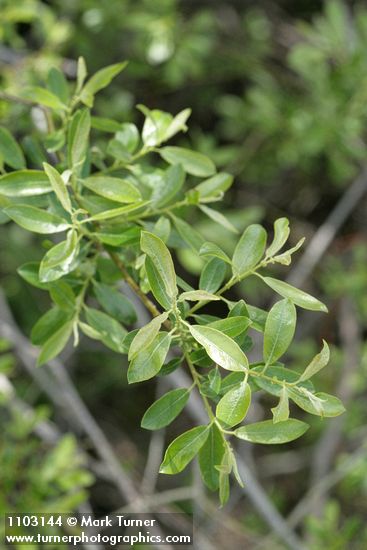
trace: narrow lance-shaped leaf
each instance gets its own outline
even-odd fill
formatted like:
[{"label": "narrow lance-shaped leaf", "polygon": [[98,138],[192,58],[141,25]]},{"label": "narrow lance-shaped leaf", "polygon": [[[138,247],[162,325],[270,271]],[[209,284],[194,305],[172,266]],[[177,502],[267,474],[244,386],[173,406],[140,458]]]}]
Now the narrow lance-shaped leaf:
[{"label": "narrow lance-shaped leaf", "polygon": [[82,181],[84,186],[98,195],[117,202],[124,203],[134,203],[141,200],[141,195],[138,189],[130,182],[126,180],[114,177],[106,176],[92,176]]},{"label": "narrow lance-shaped leaf", "polygon": [[179,436],[171,443],[167,449],[162,463],[160,467],[160,473],[169,474],[175,474],[181,472],[196,455],[204,444],[209,434],[210,426],[197,426]]},{"label": "narrow lance-shaped leaf", "polygon": [[176,277],[172,258],[168,249],[160,238],[151,233],[143,231],[141,234],[141,248],[151,260],[163,284],[168,296],[172,302],[175,300],[177,293]]},{"label": "narrow lance-shaped leaf", "polygon": [[277,253],[285,244],[289,236],[290,231],[289,226],[289,220],[286,218],[278,218],[274,223],[274,236],[273,240],[271,244],[266,251],[266,256],[270,257]]},{"label": "narrow lance-shaped leaf", "polygon": [[283,444],[294,440],[302,436],[308,429],[309,425],[301,421],[294,419],[288,419],[288,420],[274,424],[272,420],[270,420],[259,422],[235,429],[235,434],[238,438],[255,443],[270,444]]},{"label": "narrow lance-shaped leaf", "polygon": [[37,361],[37,365],[40,366],[49,361],[55,357],[63,350],[67,343],[72,333],[74,321],[69,321],[62,326],[47,340],[43,346],[40,354]]},{"label": "narrow lance-shaped leaf", "polygon": [[224,280],[227,270],[226,262],[225,264],[220,258],[212,257],[206,264],[203,269],[201,273],[199,284],[199,288],[206,291],[210,293],[215,293],[220,287]]},{"label": "narrow lance-shaped leaf", "polygon": [[107,284],[101,283],[94,281],[93,285],[96,296],[99,302],[108,314],[115,318],[119,321],[129,325],[137,321],[137,316],[134,307],[127,297],[122,294],[121,292]]},{"label": "narrow lance-shaped leaf", "polygon": [[290,411],[289,410],[289,401],[287,389],[285,385],[284,385],[280,394],[279,402],[277,406],[271,409],[273,416],[273,423],[282,422],[288,420]]},{"label": "narrow lance-shaped leaf", "polygon": [[180,413],[186,405],[190,395],[190,391],[186,388],[181,388],[179,389],[171,390],[151,405],[144,414],[141,424],[142,427],[149,430],[157,430],[169,425]]},{"label": "narrow lance-shaped leaf", "polygon": [[236,342],[229,337],[217,330],[207,326],[194,325],[189,327],[191,333],[195,340],[203,346],[209,356],[213,361],[227,370],[236,371],[245,371],[248,367],[248,360]]},{"label": "narrow lance-shaped leaf", "polygon": [[264,228],[258,224],[253,224],[246,229],[240,239],[235,249],[232,261],[233,265],[233,274],[237,277],[241,277],[252,270],[259,262],[263,256],[265,250],[267,234]]},{"label": "narrow lance-shaped leaf", "polygon": [[66,240],[56,245],[49,250],[44,257],[40,265],[39,276],[41,282],[49,282],[57,279],[68,273],[72,270],[73,263],[79,251],[78,240],[77,233],[73,230],[69,230]]},{"label": "narrow lance-shaped leaf", "polygon": [[233,178],[230,174],[224,173],[218,173],[212,177],[198,184],[195,188],[199,193],[200,198],[216,197],[230,188],[233,182]]},{"label": "narrow lance-shaped leaf", "polygon": [[204,242],[201,246],[199,251],[199,255],[201,256],[208,257],[214,257],[219,259],[229,264],[230,266],[232,262],[230,259],[221,248],[214,243],[208,242]]},{"label": "narrow lance-shaped leaf", "polygon": [[273,257],[273,261],[278,263],[289,266],[292,260],[292,254],[296,252],[303,244],[305,240],[305,238],[301,238],[295,246],[287,250],[281,254],[274,256]]},{"label": "narrow lance-shaped leaf", "polygon": [[0,127],[0,155],[3,159],[5,163],[15,169],[21,169],[26,167],[25,159],[22,151],[15,139],[7,129],[3,127]]},{"label": "narrow lance-shaped leaf", "polygon": [[45,234],[57,233],[66,230],[69,226],[68,222],[59,216],[32,206],[19,204],[5,208],[4,211],[12,220],[22,227],[28,230],[36,233]]},{"label": "narrow lance-shaped leaf", "polygon": [[262,277],[263,281],[271,288],[276,292],[285,298],[289,298],[294,304],[305,309],[316,311],[320,311],[327,312],[327,307],[321,302],[312,296],[303,291],[300,290],[285,282],[269,277]]},{"label": "narrow lance-shaped leaf", "polygon": [[288,348],[293,338],[296,325],[296,309],[293,303],[287,298],[276,303],[271,309],[266,320],[264,336],[264,360],[267,366],[268,365],[272,364],[284,354]]},{"label": "narrow lance-shaped leaf", "polygon": [[299,382],[307,380],[318,372],[328,364],[330,357],[330,353],[328,345],[324,339],[323,341],[323,347],[320,353],[315,356],[305,370],[299,379]]},{"label": "narrow lance-shaped leaf", "polygon": [[120,323],[105,313],[96,309],[89,307],[85,309],[86,319],[93,331],[87,329],[88,325],[86,327],[82,326],[82,330],[91,338],[100,340],[110,349],[118,353],[128,353],[123,344],[123,341],[128,332],[123,328]]},{"label": "narrow lance-shaped leaf", "polygon": [[154,318],[148,323],[141,328],[137,333],[132,341],[129,349],[128,358],[129,360],[133,359],[136,354],[144,348],[150,345],[158,333],[162,324],[168,317],[168,313],[165,312],[160,315]]},{"label": "narrow lance-shaped leaf", "polygon": [[64,181],[58,171],[52,166],[46,163],[43,163],[44,169],[50,181],[52,188],[63,207],[67,212],[72,212],[72,207],[70,199],[67,188]]},{"label": "narrow lance-shaped leaf", "polygon": [[221,225],[230,231],[237,234],[239,232],[238,231],[232,224],[228,219],[228,218],[218,211],[208,207],[204,205],[201,205],[200,208],[207,216],[217,223]]},{"label": "narrow lance-shaped leaf", "polygon": [[72,121],[68,138],[68,154],[72,168],[79,173],[80,169],[86,158],[91,124],[91,119],[89,109],[84,109],[81,111],[77,112]]},{"label": "narrow lance-shaped leaf", "polygon": [[199,452],[199,462],[202,479],[207,487],[212,491],[218,490],[219,486],[219,472],[216,466],[219,466],[222,462],[226,447],[226,442],[217,425],[213,424],[210,429],[208,437]]},{"label": "narrow lance-shaped leaf", "polygon": [[251,402],[251,391],[250,387],[247,383],[243,382],[236,387],[228,391],[221,399],[217,405],[216,412],[216,417],[228,426],[231,427],[241,422],[245,418]]},{"label": "narrow lance-shaped leaf", "polygon": [[171,215],[175,226],[180,236],[189,246],[194,252],[198,252],[204,243],[203,237],[191,226],[187,222],[176,216]]},{"label": "narrow lance-shaped leaf", "polygon": [[154,189],[152,195],[152,202],[153,206],[157,206],[162,207],[169,203],[177,194],[181,189],[184,183],[185,179],[185,173],[181,166],[182,165],[174,165],[167,169],[163,178]]},{"label": "narrow lance-shaped leaf", "polygon": [[155,336],[154,340],[140,352],[136,353],[130,364],[127,375],[129,383],[135,383],[150,379],[158,373],[164,362],[170,346],[171,336],[168,332],[161,332]]},{"label": "narrow lance-shaped leaf", "polygon": [[36,170],[21,170],[7,174],[0,177],[0,194],[9,197],[24,197],[42,195],[51,192],[52,190],[48,177],[44,172]]},{"label": "narrow lance-shaped leaf", "polygon": [[43,105],[51,109],[60,110],[66,110],[67,106],[59,99],[59,97],[47,89],[35,86],[33,86],[25,89],[23,93],[22,92],[22,97],[31,101],[37,104]]},{"label": "narrow lance-shaped leaf", "polygon": [[191,301],[203,301],[201,300],[210,301],[216,301],[220,300],[220,297],[204,290],[193,290],[195,291],[190,291],[184,292],[180,295],[179,300],[180,301],[186,300]]},{"label": "narrow lance-shaped leaf", "polygon": [[80,95],[81,101],[89,107],[93,106],[94,99],[94,95],[99,91],[107,86],[112,80],[116,76],[127,66],[127,62],[123,62],[114,64],[101,69],[94,74],[84,86],[81,91]]},{"label": "narrow lance-shaped leaf", "polygon": [[179,147],[171,146],[161,148],[158,152],[164,160],[173,165],[181,164],[185,172],[195,176],[206,177],[213,175],[215,172],[215,164],[207,157],[199,153]]},{"label": "narrow lance-shaped leaf", "polygon": [[341,400],[334,396],[322,392],[314,393],[307,391],[305,388],[293,387],[288,389],[288,393],[290,398],[303,410],[311,414],[323,417],[336,417],[346,411]]}]

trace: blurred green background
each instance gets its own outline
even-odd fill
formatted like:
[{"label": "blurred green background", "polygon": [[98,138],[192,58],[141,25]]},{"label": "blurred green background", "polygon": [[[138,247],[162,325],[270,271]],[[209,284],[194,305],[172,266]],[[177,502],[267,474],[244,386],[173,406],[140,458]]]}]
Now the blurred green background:
[{"label": "blurred green background", "polygon": [[[323,336],[332,344],[332,362],[319,377],[319,389],[341,396],[348,411],[344,416],[322,422],[310,419],[312,427],[305,438],[285,448],[239,449],[266,491],[267,496],[285,518],[298,506],[300,513],[295,530],[310,550],[364,550],[367,546],[367,471],[366,428],[367,362],[365,336],[367,321],[367,263],[365,175],[367,112],[367,6],[362,2],[331,1],[161,0],[0,0],[0,40],[1,88],[9,94],[18,95],[26,84],[44,82],[51,66],[60,67],[70,81],[75,78],[77,57],[85,56],[90,72],[120,60],[129,60],[129,66],[95,102],[96,114],[141,125],[143,117],[134,107],[138,103],[175,113],[186,107],[192,107],[188,133],[176,139],[177,144],[196,148],[211,157],[219,167],[236,175],[235,184],[223,203],[224,212],[244,224],[259,220],[270,230],[275,217],[286,216],[291,220],[293,244],[304,234],[308,244],[322,227],[332,240],[324,252],[313,251],[318,260],[310,274],[293,271],[305,290],[310,290],[327,304],[331,314],[315,319],[304,313],[289,358],[295,364],[313,357]],[[39,384],[24,372],[14,338],[3,338],[0,351],[0,371],[11,383],[11,387],[2,385],[0,449],[0,511],[93,509],[97,516],[122,506],[117,490],[97,475],[77,452],[77,441],[87,454],[91,448],[76,424],[74,434],[61,409],[52,406]],[[107,436],[126,472],[137,485],[142,482],[150,441],[139,426],[141,416],[156,394],[154,383],[128,389],[120,356],[84,340],[78,350],[62,358],[82,397]],[[202,495],[198,505],[188,499],[176,503],[178,508],[197,513],[202,532],[214,548],[287,548],[286,543],[272,534],[263,516],[247,497],[245,492],[235,491],[227,509],[219,511],[210,495]],[[36,319],[47,309],[47,298],[35,288],[26,285],[16,273],[18,265],[40,257],[39,241],[15,226],[3,224],[0,235],[1,260],[0,269],[1,286],[21,331],[28,336]],[[32,120],[27,107],[0,99],[1,125],[9,127],[29,152],[38,143],[31,140]],[[230,233],[219,232],[212,221],[191,220],[204,235],[216,235],[216,241],[227,251],[233,247]],[[269,297],[250,281],[240,294],[260,306],[268,304]],[[191,253],[180,254],[181,270],[194,279],[201,267]],[[198,482],[191,470],[176,480],[158,480],[158,488],[166,489]],[[50,422],[61,434],[57,443],[38,438],[36,429]],[[278,268],[280,277],[287,277],[293,268]],[[363,192],[350,195],[357,181]],[[190,418],[182,418],[183,425],[190,425]],[[332,211],[335,217],[324,224]]]}]

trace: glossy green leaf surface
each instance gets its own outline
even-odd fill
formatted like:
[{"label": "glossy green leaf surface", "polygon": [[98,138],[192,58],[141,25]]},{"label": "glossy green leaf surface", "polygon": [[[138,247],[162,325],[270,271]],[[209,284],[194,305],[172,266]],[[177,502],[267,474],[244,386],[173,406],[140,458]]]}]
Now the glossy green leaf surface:
[{"label": "glossy green leaf surface", "polygon": [[248,364],[248,360],[236,342],[226,335],[216,329],[206,326],[195,325],[190,327],[190,331],[195,340],[201,344],[211,359],[226,370],[239,371],[247,370]]},{"label": "glossy green leaf surface", "polygon": [[198,426],[178,436],[169,446],[166,451],[163,462],[160,467],[160,473],[169,474],[175,474],[181,472],[198,453],[200,449],[204,444],[209,435],[209,426]]},{"label": "glossy green leaf surface", "polygon": [[65,231],[69,226],[68,222],[59,216],[32,206],[24,205],[19,204],[5,208],[4,211],[12,220],[22,227],[33,232],[43,234],[50,234]]},{"label": "glossy green leaf surface", "polygon": [[288,420],[274,424],[272,420],[270,420],[259,422],[238,428],[235,432],[236,437],[248,441],[255,443],[268,444],[281,444],[289,442],[299,438],[308,430],[309,425],[301,421],[294,419],[288,419]]},{"label": "glossy green leaf surface", "polygon": [[150,430],[155,430],[160,429],[168,425],[178,416],[185,406],[191,393],[185,388],[171,390],[151,405],[145,413],[142,420],[141,425],[144,428]]}]

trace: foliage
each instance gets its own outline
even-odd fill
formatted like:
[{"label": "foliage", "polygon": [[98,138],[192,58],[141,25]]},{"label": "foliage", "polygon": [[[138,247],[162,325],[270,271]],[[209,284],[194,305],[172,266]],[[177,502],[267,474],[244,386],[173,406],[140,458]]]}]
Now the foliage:
[{"label": "foliage", "polygon": [[[229,436],[257,443],[270,444],[291,442],[309,429],[305,421],[290,417],[290,403],[312,415],[329,418],[341,414],[345,409],[336,397],[315,390],[311,378],[329,362],[329,351],[326,342],[318,355],[300,373],[287,369],[280,360],[292,342],[297,318],[297,308],[326,313],[326,306],[311,295],[269,275],[272,264],[288,265],[303,241],[284,251],[289,235],[289,222],[285,217],[275,221],[273,239],[268,241],[267,231],[259,224],[250,224],[237,240],[232,254],[227,255],[214,240],[209,242],[183,218],[186,211],[199,210],[224,230],[237,234],[238,230],[216,207],[232,183],[232,176],[218,171],[210,158],[191,149],[165,144],[178,133],[186,130],[190,109],[184,109],[174,116],[160,110],[138,105],[145,119],[141,132],[133,123],[98,117],[93,112],[95,95],[125,68],[126,62],[104,67],[88,79],[85,60],[79,57],[76,81],[71,88],[61,71],[53,67],[48,74],[46,87],[33,86],[23,90],[19,101],[40,105],[45,115],[47,131],[34,137],[38,144],[36,156],[24,151],[8,131],[0,131],[0,149],[3,171],[0,181],[0,191],[5,216],[27,230],[39,234],[56,235],[55,240],[42,241],[46,251],[40,262],[31,262],[19,267],[19,274],[29,283],[50,292],[52,308],[38,320],[32,331],[32,342],[41,347],[38,364],[43,365],[59,354],[71,339],[78,345],[80,332],[113,350],[129,356],[128,383],[139,383],[170,372],[177,368],[187,368],[192,375],[192,386],[169,392],[149,408],[142,421],[143,428],[157,429],[171,422],[181,413],[193,389],[199,390],[208,418],[208,424],[193,427],[170,443],[160,468],[161,474],[179,473],[198,454],[203,480],[211,490],[219,489],[221,504],[225,503],[229,494],[229,476],[232,472],[241,485]],[[253,276],[281,297],[268,312],[242,300],[235,302],[226,298],[226,291]],[[197,289],[177,275],[179,267],[170,253],[185,247],[205,263]],[[272,419],[240,425],[250,409],[251,395],[261,389],[276,398]],[[133,304],[116,282],[123,278],[154,318],[138,330],[133,327],[137,317]],[[261,333],[263,341],[262,360],[251,364],[246,354],[252,346],[252,330]],[[210,315],[210,303],[222,302],[224,314],[220,317]],[[175,355],[181,362],[166,362]]]}]

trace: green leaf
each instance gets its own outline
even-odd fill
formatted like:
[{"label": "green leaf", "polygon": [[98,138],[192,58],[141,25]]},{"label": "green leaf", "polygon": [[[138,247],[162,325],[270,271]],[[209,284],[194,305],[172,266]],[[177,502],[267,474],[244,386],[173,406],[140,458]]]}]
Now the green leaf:
[{"label": "green leaf", "polygon": [[136,215],[138,210],[144,209],[146,205],[150,203],[150,201],[141,201],[136,203],[128,205],[123,207],[115,208],[95,214],[88,221],[102,221],[118,217],[126,217],[134,211]]},{"label": "green leaf", "polygon": [[182,165],[173,165],[166,170],[163,177],[154,188],[151,199],[152,201],[152,205],[162,207],[169,203],[177,194],[181,189],[185,181],[185,173],[181,166]]},{"label": "green leaf", "polygon": [[220,297],[208,292],[204,290],[193,290],[195,291],[190,291],[184,292],[180,295],[179,300],[180,301],[185,301],[183,300],[192,301],[203,301],[201,300],[210,301],[216,301],[220,300]]},{"label": "green leaf", "polygon": [[160,315],[154,318],[148,323],[139,330],[132,341],[129,350],[128,359],[130,360],[134,358],[134,356],[144,348],[150,345],[155,338],[159,331],[163,322],[168,318],[168,314],[169,313],[165,312]]},{"label": "green leaf", "polygon": [[215,244],[210,242],[204,242],[201,247],[199,251],[199,255],[202,256],[214,257],[219,259],[229,264],[229,265],[233,264],[229,258],[221,248]]},{"label": "green leaf", "polygon": [[158,151],[162,158],[167,162],[174,165],[181,164],[186,173],[199,177],[207,177],[213,175],[216,171],[214,163],[206,156],[188,149],[172,146],[168,146],[162,148]]},{"label": "green leaf", "polygon": [[214,257],[207,262],[204,267],[200,275],[199,288],[206,291],[210,293],[215,293],[220,287],[225,277],[227,270],[226,264],[220,259]]},{"label": "green leaf", "polygon": [[24,156],[22,151],[18,144],[9,131],[5,127],[0,127],[0,155],[3,159],[5,163],[15,169],[20,169],[25,168],[26,164]]},{"label": "green leaf", "polygon": [[252,323],[252,328],[253,328],[261,332],[265,332],[265,326],[268,313],[264,310],[260,308],[247,304],[247,307],[248,313]]},{"label": "green leaf", "polygon": [[78,59],[77,66],[77,77],[76,94],[78,94],[82,88],[83,85],[88,73],[87,74],[87,69],[85,60],[81,55]]},{"label": "green leaf", "polygon": [[324,339],[323,341],[323,347],[320,353],[315,356],[309,364],[299,379],[299,382],[307,380],[313,376],[328,364],[330,357],[330,353],[328,345]]},{"label": "green leaf", "polygon": [[287,298],[276,303],[271,309],[268,314],[265,326],[263,354],[266,365],[272,364],[286,352],[293,338],[296,325],[296,309],[293,303]]},{"label": "green leaf", "polygon": [[269,257],[274,256],[284,245],[288,239],[290,231],[289,226],[289,221],[286,217],[277,219],[274,223],[274,236],[273,240],[271,244],[266,251],[266,256]]},{"label": "green leaf", "polygon": [[157,334],[152,342],[134,356],[129,366],[128,373],[127,372],[128,383],[135,383],[147,380],[155,376],[161,368],[164,362],[170,346],[171,336],[168,332],[161,332]]},{"label": "green leaf", "polygon": [[86,318],[89,324],[100,336],[100,340],[109,348],[118,353],[128,353],[124,345],[123,346],[123,341],[127,334],[127,332],[117,321],[101,311],[91,308],[86,308]]},{"label": "green leaf", "polygon": [[40,104],[55,110],[66,110],[67,106],[59,99],[59,97],[48,90],[44,88],[33,86],[34,87],[29,87],[22,93],[22,97],[31,101],[36,104]]},{"label": "green leaf", "polygon": [[145,413],[142,420],[141,425],[144,428],[148,430],[157,430],[169,425],[181,412],[185,406],[189,398],[190,394],[189,390],[185,388],[171,390],[151,405]]},{"label": "green leaf", "polygon": [[115,318],[117,320],[128,325],[135,323],[137,319],[137,316],[134,308],[130,301],[119,291],[109,285],[94,281],[93,284],[95,294],[99,302],[108,314]]},{"label": "green leaf", "polygon": [[136,107],[146,116],[144,123],[142,133],[142,137],[145,147],[153,147],[158,145],[164,141],[165,135],[172,121],[172,115],[157,109],[153,110],[148,109],[146,106],[140,104]]},{"label": "green leaf", "polygon": [[52,188],[64,209],[70,213],[72,210],[71,202],[66,185],[62,177],[56,169],[52,166],[44,162],[43,165],[44,169],[50,181]]},{"label": "green leaf", "polygon": [[158,377],[166,376],[170,374],[175,371],[179,367],[183,360],[183,357],[177,357],[173,359],[164,364],[163,366],[157,375]]},{"label": "green leaf", "polygon": [[173,263],[172,258],[168,249],[161,239],[153,234],[145,231],[141,232],[141,249],[150,259],[156,271],[158,277],[161,281],[171,303],[171,304],[175,301],[178,291],[176,283],[176,276]]},{"label": "green leaf", "polygon": [[270,444],[280,444],[292,441],[302,436],[308,429],[309,425],[301,421],[294,419],[288,419],[288,420],[274,424],[272,420],[269,420],[256,423],[241,427],[235,430],[235,434],[238,438],[255,443]]},{"label": "green leaf", "polygon": [[241,277],[252,270],[261,260],[265,251],[267,234],[264,228],[258,224],[252,224],[245,230],[238,243],[235,249],[232,261],[233,263],[233,274],[237,277]]},{"label": "green leaf", "polygon": [[48,73],[47,78],[47,84],[49,89],[54,95],[58,97],[63,104],[67,105],[69,101],[69,90],[67,81],[63,73],[58,68],[52,67]]},{"label": "green leaf", "polygon": [[309,310],[327,312],[327,307],[321,302],[312,296],[282,281],[269,277],[262,277],[263,281],[271,288],[276,292],[285,298],[289,298],[294,304],[305,309]]},{"label": "green leaf", "polygon": [[50,284],[42,283],[39,279],[39,262],[28,262],[24,264],[17,269],[18,274],[28,283],[37,288],[44,289],[48,289]]},{"label": "green leaf", "polygon": [[169,310],[172,308],[172,304],[171,299],[168,295],[165,287],[164,282],[154,264],[149,256],[146,256],[145,261],[145,269],[150,289],[153,294],[155,298],[158,302],[164,309]]},{"label": "green leaf", "polygon": [[212,322],[208,326],[216,329],[230,337],[234,338],[239,335],[246,331],[251,324],[251,322],[249,318],[242,316],[234,316]]},{"label": "green leaf", "polygon": [[[122,127],[122,124],[112,119],[96,116],[91,116],[91,127],[98,130],[111,133],[115,133],[120,131]],[[127,122],[126,125],[131,126]]]},{"label": "green leaf", "polygon": [[[271,395],[280,396],[284,382],[292,384],[298,382],[299,375],[297,372],[290,369],[278,366],[272,366],[267,368],[266,377],[253,376],[253,380],[256,385]],[[264,368],[262,364],[251,368],[250,373],[257,373],[261,374]],[[313,391],[313,385],[309,380],[301,383],[300,386]]]},{"label": "green leaf", "polygon": [[110,233],[100,231],[94,234],[101,242],[107,244],[111,246],[116,246],[136,244],[140,243],[140,238],[141,228],[134,226],[124,229],[119,228],[117,233],[112,232]]},{"label": "green leaf", "polygon": [[138,189],[128,180],[107,176],[92,176],[82,181],[84,186],[98,195],[120,203],[134,203],[141,200],[141,195]]},{"label": "green leaf", "polygon": [[250,386],[244,382],[230,390],[223,396],[217,405],[216,410],[216,417],[229,427],[231,427],[241,422],[245,418],[251,402],[251,391]]},{"label": "green leaf", "polygon": [[237,234],[239,232],[238,231],[221,212],[218,211],[203,205],[200,205],[200,208],[202,212],[203,212],[210,218],[215,222],[221,225],[230,231]]},{"label": "green leaf", "polygon": [[123,148],[125,150],[129,153],[133,153],[136,149],[138,145],[140,137],[139,132],[137,128],[134,124],[130,123],[124,123],[119,125],[121,126],[116,133],[115,139]]},{"label": "green leaf", "polygon": [[68,134],[68,154],[69,162],[73,171],[76,171],[77,175],[78,175],[86,159],[89,141],[89,137],[91,125],[91,119],[89,109],[84,109],[77,112],[74,116],[71,123]]},{"label": "green leaf", "polygon": [[32,344],[39,346],[44,344],[55,333],[70,320],[70,314],[69,314],[57,307],[54,307],[49,310],[43,315],[39,318],[33,327],[31,333],[31,340]]},{"label": "green leaf", "polygon": [[288,388],[288,393],[290,398],[303,410],[311,414],[323,417],[335,417],[340,415],[346,411],[341,401],[337,397],[321,392],[313,394],[312,392],[308,391],[303,388],[294,387],[292,388]]},{"label": "green leaf", "polygon": [[39,355],[37,362],[37,366],[40,366],[46,363],[55,357],[63,350],[67,343],[72,333],[73,329],[74,321],[72,320],[67,322],[56,331],[44,344]]},{"label": "green leaf", "polygon": [[19,204],[5,208],[4,211],[12,220],[22,227],[32,232],[44,234],[56,233],[64,231],[70,226],[64,219],[59,216],[32,206]]},{"label": "green leaf", "polygon": [[233,182],[233,178],[230,174],[224,173],[218,173],[212,177],[202,182],[194,188],[199,192],[200,199],[201,198],[216,197],[230,188]]},{"label": "green leaf", "polygon": [[164,134],[164,141],[166,141],[172,137],[176,134],[181,131],[186,132],[187,130],[186,122],[191,114],[191,108],[186,108],[173,117],[173,119],[166,130]]},{"label": "green leaf", "polygon": [[181,472],[195,456],[203,445],[209,436],[210,426],[197,426],[179,436],[171,443],[167,449],[159,471],[164,474],[175,474]]},{"label": "green leaf", "polygon": [[171,215],[175,226],[180,236],[188,245],[194,252],[198,252],[204,243],[204,239],[195,229],[182,219],[175,216]]},{"label": "green leaf", "polygon": [[305,238],[301,238],[295,246],[290,249],[286,250],[283,254],[277,255],[273,257],[273,261],[287,266],[291,264],[292,256],[292,254],[298,250],[301,247],[305,240]]},{"label": "green leaf", "polygon": [[277,406],[271,409],[273,416],[273,423],[283,422],[288,420],[290,412],[289,409],[289,401],[287,388],[284,385],[281,391],[279,402]]},{"label": "green leaf", "polygon": [[238,386],[238,384],[243,382],[245,379],[245,373],[243,372],[232,372],[223,378],[222,377],[221,385],[220,394],[223,395],[232,389]]},{"label": "green leaf", "polygon": [[216,363],[226,370],[237,371],[245,371],[248,367],[248,360],[236,342],[229,337],[217,330],[207,326],[193,325],[195,326],[190,326],[190,331],[195,340],[201,344],[211,359]]},{"label": "green leaf", "polygon": [[119,74],[126,66],[128,62],[123,62],[108,66],[96,72],[89,80],[82,89],[80,95],[81,101],[89,107],[92,107],[94,102],[94,95],[99,91],[109,85],[113,78]]},{"label": "green leaf", "polygon": [[59,280],[50,285],[50,295],[52,300],[56,304],[62,309],[68,311],[73,311],[75,307],[76,303],[76,298],[71,286],[64,281]]},{"label": "green leaf", "polygon": [[219,486],[219,472],[216,467],[221,464],[226,448],[226,443],[221,432],[216,424],[213,424],[210,429],[209,434],[204,444],[199,451],[199,462],[202,479],[207,487],[212,491],[218,490]]},{"label": "green leaf", "polygon": [[39,272],[39,277],[41,282],[49,282],[60,278],[74,269],[74,261],[79,253],[78,238],[77,233],[73,230],[69,230],[66,240],[52,247],[46,254],[41,262]]},{"label": "green leaf", "polygon": [[42,195],[51,192],[52,190],[48,177],[44,172],[36,170],[21,170],[4,175],[0,177],[0,194],[9,197],[24,197]]}]

